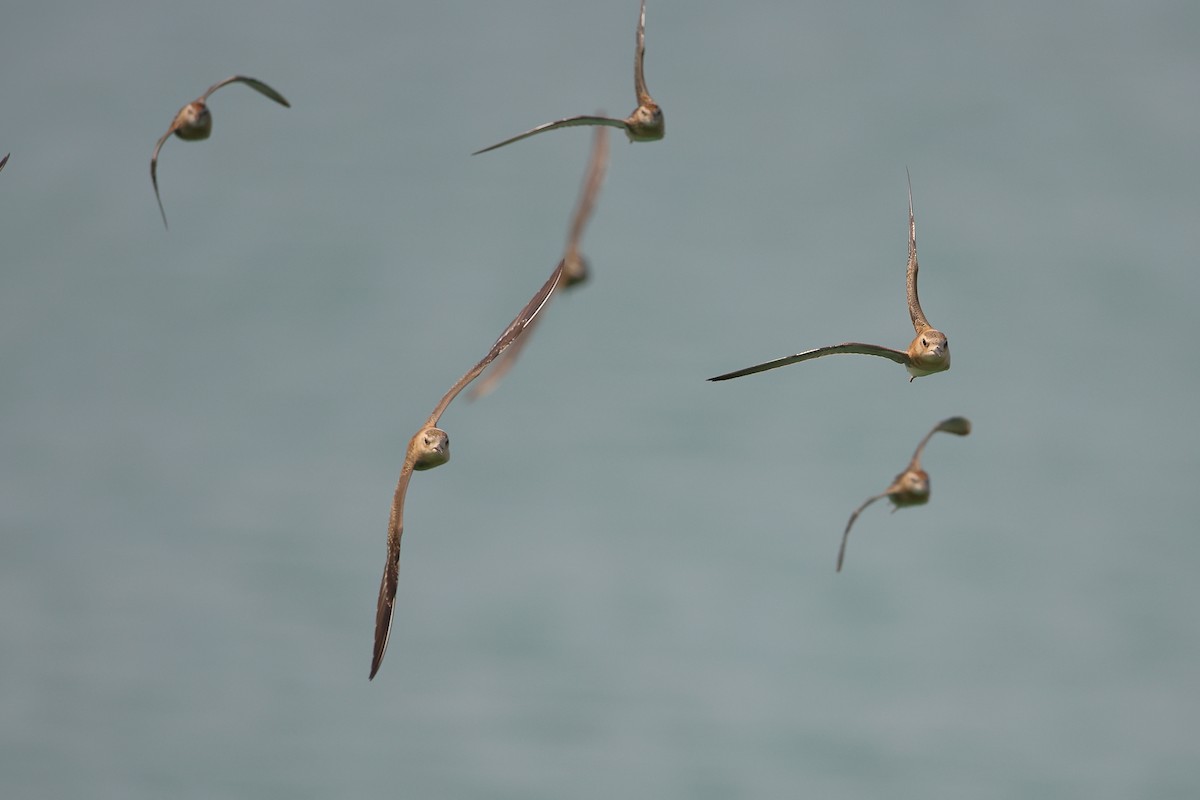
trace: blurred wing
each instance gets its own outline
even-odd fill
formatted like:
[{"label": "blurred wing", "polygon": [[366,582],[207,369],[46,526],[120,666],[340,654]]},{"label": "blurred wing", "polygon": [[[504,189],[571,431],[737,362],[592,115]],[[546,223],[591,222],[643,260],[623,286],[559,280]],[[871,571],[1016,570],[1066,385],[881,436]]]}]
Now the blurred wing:
[{"label": "blurred wing", "polygon": [[6,154],[0,161],[0,170],[2,170],[6,164],[9,158],[10,154]]},{"label": "blurred wing", "polygon": [[413,469],[413,461],[410,455],[406,457],[395,492],[389,523],[387,542],[387,559],[381,582],[377,606],[373,655],[369,679],[373,679],[380,667],[390,638],[390,629],[394,611],[394,604],[397,591],[400,547],[403,530],[403,509],[406,493]]},{"label": "blurred wing", "polygon": [[886,494],[881,494],[872,497],[865,501],[859,508],[854,511],[849,520],[844,532],[837,560],[837,571],[840,572],[843,565],[848,536],[852,526],[862,511],[875,501],[887,496]]},{"label": "blurred wing", "polygon": [[152,156],[150,167],[152,182],[158,204],[165,228],[169,228],[165,214],[165,210],[162,204],[156,177],[157,161],[161,147],[177,128],[173,123],[166,133],[158,140]]},{"label": "blurred wing", "polygon": [[946,432],[962,436],[970,435],[972,427],[970,422],[966,417],[956,416],[944,420],[937,425],[935,429],[937,431]]},{"label": "blurred wing", "polygon": [[244,84],[282,105],[290,108],[290,103],[278,92],[266,84],[254,78],[236,75],[210,86],[199,99],[206,100],[213,93],[220,88],[231,83],[239,82]]},{"label": "blurred wing", "polygon": [[639,105],[644,105],[653,101],[647,89],[644,77],[643,69],[645,50],[645,0],[642,0],[638,27],[636,37],[635,63],[634,67],[635,89]]},{"label": "blurred wing", "polygon": [[920,468],[920,461],[923,449],[934,434],[938,432],[946,432],[961,436],[969,435],[971,428],[971,423],[966,417],[951,417],[940,422],[924,436],[916,448],[908,469]]},{"label": "blurred wing", "polygon": [[603,127],[598,127],[594,134],[592,151],[583,186],[570,225],[566,247],[568,251],[577,251],[586,225],[592,215],[599,192],[605,177],[608,158],[608,131]]},{"label": "blurred wing", "polygon": [[909,223],[909,244],[908,259],[906,271],[906,287],[907,301],[914,330],[918,334],[931,327],[920,306],[917,284],[918,276],[918,268],[917,251],[915,241],[915,220],[913,212],[911,182],[911,177],[905,169],[908,176]]},{"label": "blurred wing", "polygon": [[444,396],[426,422],[424,427],[436,426],[441,416],[455,397],[528,328],[552,296],[564,271],[561,260],[549,278],[522,309],[492,346],[488,354],[459,379]]},{"label": "blurred wing", "polygon": [[834,354],[860,354],[884,357],[897,363],[906,365],[910,362],[907,353],[880,346],[860,343],[844,343],[837,345],[819,348],[721,375],[707,379],[711,381],[721,381],[761,372],[796,363]]},{"label": "blurred wing", "polygon": [[[598,127],[594,133],[592,153],[579,200],[571,221],[566,248],[566,252],[577,251],[585,227],[591,215],[605,175],[608,153],[608,131],[603,127]],[[474,387],[469,396],[471,400],[479,399],[491,392],[511,369],[528,340],[536,324],[536,320],[531,320],[526,324],[524,335],[518,339],[497,359],[484,379]],[[561,270],[565,262],[565,256],[556,269]]]},{"label": "blurred wing", "polygon": [[549,130],[567,127],[594,125],[601,125],[628,129],[627,123],[623,120],[597,116],[577,116],[543,124],[523,133],[501,142],[474,152],[472,155],[476,155],[491,151],[515,142]]}]

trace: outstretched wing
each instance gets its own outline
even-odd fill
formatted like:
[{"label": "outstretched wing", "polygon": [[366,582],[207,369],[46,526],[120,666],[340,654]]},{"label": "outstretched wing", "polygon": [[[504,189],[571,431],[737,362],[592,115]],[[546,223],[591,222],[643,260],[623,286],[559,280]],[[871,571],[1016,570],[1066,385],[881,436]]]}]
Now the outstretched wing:
[{"label": "outstretched wing", "polygon": [[868,499],[853,512],[844,531],[843,537],[839,551],[837,561],[837,570],[839,573],[842,569],[848,536],[852,526],[861,512],[874,502],[887,496],[887,493],[874,496]]},{"label": "outstretched wing", "polygon": [[586,115],[567,118],[540,125],[523,133],[493,145],[474,152],[472,155],[482,154],[546,131],[567,127],[598,125],[628,129],[627,121],[599,116]]},{"label": "outstretched wing", "polygon": [[203,93],[199,99],[204,101],[217,90],[231,83],[243,83],[267,97],[284,106],[290,108],[290,103],[278,92],[266,84],[254,78],[239,75],[235,75],[225,79],[211,86]]},{"label": "outstretched wing", "polygon": [[468,395],[468,399],[475,401],[491,393],[499,384],[516,363],[520,353],[529,340],[537,323],[537,319],[526,323],[524,335],[515,340],[494,363],[488,373],[471,391]]},{"label": "outstretched wing", "polygon": [[161,147],[176,129],[177,125],[173,122],[169,129],[157,142],[152,157],[150,168],[152,183],[165,228],[169,227],[167,223],[167,219],[165,215],[165,210],[161,202],[156,174],[157,161]]},{"label": "outstretched wing", "polygon": [[940,422],[925,435],[918,445],[906,471],[920,468],[920,462],[923,450],[933,435],[938,432],[946,432],[961,436],[969,435],[971,428],[971,422],[966,417],[951,417]]},{"label": "outstretched wing", "polygon": [[459,379],[443,397],[424,425],[425,428],[436,426],[441,416],[456,396],[480,374],[494,360],[525,332],[550,299],[563,274],[562,262],[560,261],[549,278],[522,309],[492,346],[488,353]]},{"label": "outstretched wing", "polygon": [[387,541],[387,559],[381,582],[378,600],[372,661],[369,679],[373,679],[380,667],[388,644],[398,582],[400,547],[403,530],[403,508],[407,489],[413,470],[414,462],[410,448],[401,471],[395,492],[389,522]]},{"label": "outstretched wing", "polygon": [[6,164],[11,154],[6,154],[0,161],[0,170],[2,170]]},{"label": "outstretched wing", "polygon": [[931,327],[921,308],[918,293],[918,267],[917,250],[915,240],[915,221],[912,200],[911,178],[906,167],[906,175],[908,175],[909,225],[909,236],[908,259],[906,271],[906,287],[907,301],[911,320],[915,331],[918,335]]},{"label": "outstretched wing", "polygon": [[[605,177],[608,159],[608,131],[603,127],[598,127],[593,136],[593,146],[582,189],[571,221],[566,244],[566,252],[578,251],[584,230],[593,212],[597,198]],[[595,117],[599,119],[607,119],[603,117]]]},{"label": "outstretched wing", "polygon": [[637,29],[634,71],[635,90],[639,105],[646,105],[654,102],[648,91],[644,77],[645,33],[645,0],[642,0],[639,21]]},{"label": "outstretched wing", "polygon": [[908,353],[880,346],[860,343],[844,343],[806,351],[801,353],[710,378],[709,381],[721,381],[761,372],[833,354],[859,354],[883,357],[900,364],[907,365],[909,361]]}]

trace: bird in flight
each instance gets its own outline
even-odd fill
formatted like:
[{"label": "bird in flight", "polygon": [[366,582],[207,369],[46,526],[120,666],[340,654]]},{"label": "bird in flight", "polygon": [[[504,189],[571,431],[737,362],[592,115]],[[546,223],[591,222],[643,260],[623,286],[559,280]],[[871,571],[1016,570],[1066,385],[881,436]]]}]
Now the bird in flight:
[{"label": "bird in flight", "polygon": [[910,380],[950,369],[950,351],[946,335],[930,325],[920,305],[917,285],[918,267],[911,185],[909,177],[909,252],[906,274],[906,288],[908,308],[916,335],[905,352],[877,345],[852,342],[818,348],[710,378],[709,381],[722,381],[834,354],[863,354],[883,357],[905,366],[910,375]]},{"label": "bird in flight", "polygon": [[663,138],[665,129],[662,111],[647,90],[643,72],[645,49],[645,0],[642,0],[636,39],[634,70],[635,88],[638,106],[629,117],[622,119],[586,115],[566,118],[540,125],[516,136],[477,151],[471,155],[484,153],[546,131],[567,127],[591,125],[610,126],[624,129],[629,141],[656,141]]},{"label": "bird in flight", "polygon": [[445,431],[436,427],[441,417],[455,397],[527,330],[550,298],[563,276],[563,266],[561,261],[547,280],[507,327],[485,356],[470,369],[447,391],[426,421],[409,442],[392,503],[387,535],[387,558],[378,597],[372,663],[369,677],[373,679],[380,667],[388,643],[397,589],[401,537],[403,533],[403,511],[406,492],[413,471],[431,469],[449,461],[449,437]]},{"label": "bird in flight", "polygon": [[961,436],[967,436],[971,430],[971,423],[965,417],[951,417],[940,422],[921,440],[911,460],[905,470],[895,477],[891,485],[882,493],[869,498],[853,512],[846,526],[837,559],[837,572],[841,571],[844,559],[848,535],[853,524],[861,512],[875,501],[887,497],[894,505],[893,511],[899,508],[926,504],[930,496],[930,483],[928,474],[922,469],[920,461],[923,449],[935,432],[946,432]]},{"label": "bird in flight", "polygon": [[[559,265],[562,275],[559,288],[566,291],[588,280],[589,267],[579,248],[584,229],[591,215],[605,175],[608,156],[608,131],[602,127],[596,129],[593,139],[593,148],[580,196],[572,218],[564,253]],[[526,327],[525,334],[510,347],[491,367],[486,376],[472,388],[468,398],[473,400],[483,397],[495,388],[515,363],[521,350],[529,340],[536,323],[531,321]]]},{"label": "bird in flight", "polygon": [[280,94],[272,88],[256,79],[244,76],[236,75],[210,86],[202,95],[179,110],[165,134],[159,138],[153,153],[150,168],[152,182],[164,224],[167,228],[167,221],[158,188],[156,173],[158,156],[161,148],[165,142],[172,134],[186,141],[195,141],[208,139],[212,130],[212,117],[207,105],[208,97],[222,87],[235,82],[244,83],[253,89],[280,104],[290,108],[290,103]]}]

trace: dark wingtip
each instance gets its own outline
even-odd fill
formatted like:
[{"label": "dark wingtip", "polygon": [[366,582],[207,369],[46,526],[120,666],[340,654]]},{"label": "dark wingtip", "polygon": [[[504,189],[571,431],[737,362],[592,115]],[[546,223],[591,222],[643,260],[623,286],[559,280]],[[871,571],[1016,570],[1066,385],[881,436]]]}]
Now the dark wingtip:
[{"label": "dark wingtip", "polygon": [[379,671],[389,643],[397,584],[396,575],[398,564],[398,549],[393,551],[389,545],[389,559],[382,578],[379,598],[377,604],[372,661],[368,680],[372,680]]},{"label": "dark wingtip", "polygon": [[370,672],[367,680],[372,680],[377,674],[381,666],[387,645],[387,635],[385,634],[382,640],[377,640],[374,645]]}]

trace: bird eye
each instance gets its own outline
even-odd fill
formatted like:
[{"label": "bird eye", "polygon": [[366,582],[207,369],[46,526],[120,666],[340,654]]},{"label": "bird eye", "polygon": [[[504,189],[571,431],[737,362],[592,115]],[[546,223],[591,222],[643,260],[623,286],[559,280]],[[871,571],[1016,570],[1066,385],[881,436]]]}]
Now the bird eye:
[{"label": "bird eye", "polygon": [[927,347],[928,346],[928,342],[924,337],[921,341],[921,343],[923,347]]}]

